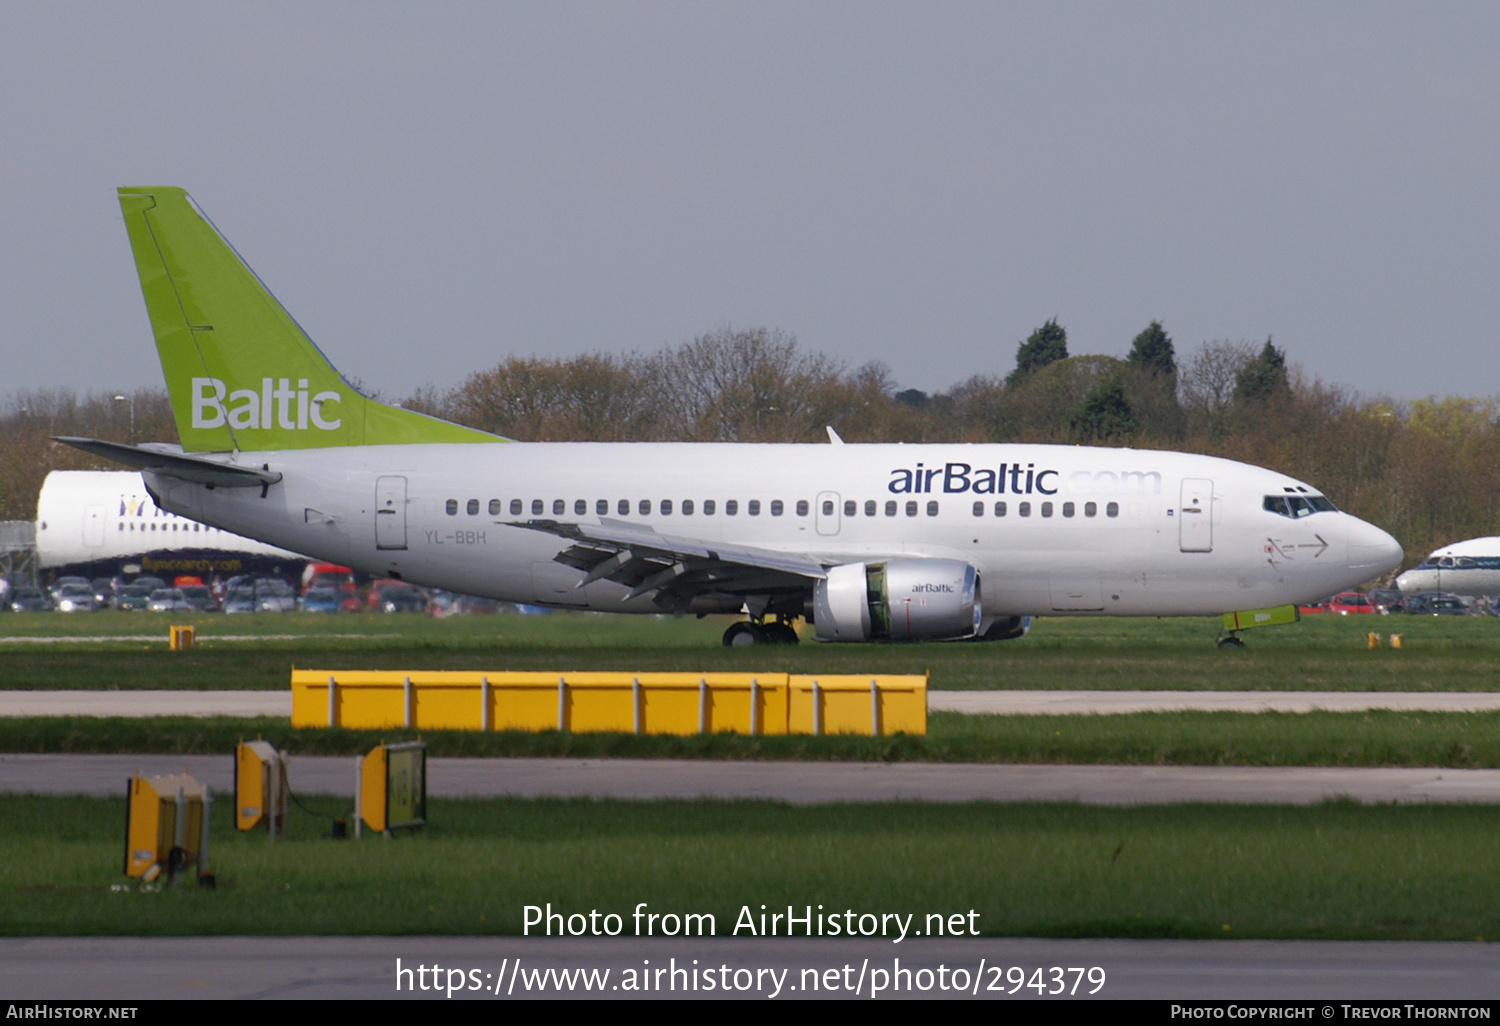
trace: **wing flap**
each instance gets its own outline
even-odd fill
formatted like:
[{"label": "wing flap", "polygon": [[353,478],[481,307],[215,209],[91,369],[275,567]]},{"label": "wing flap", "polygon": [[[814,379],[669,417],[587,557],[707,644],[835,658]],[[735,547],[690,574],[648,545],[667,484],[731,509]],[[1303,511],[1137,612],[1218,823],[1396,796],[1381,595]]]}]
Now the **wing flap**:
[{"label": "wing flap", "polygon": [[548,533],[577,542],[554,557],[556,561],[586,572],[577,588],[604,579],[631,589],[631,598],[654,593],[653,602],[664,609],[684,609],[696,598],[708,595],[749,596],[787,595],[809,590],[813,581],[826,577],[826,567],[810,557],[739,545],[724,545],[684,536],[663,535],[650,528],[607,518],[596,525],[535,519],[510,525]]}]

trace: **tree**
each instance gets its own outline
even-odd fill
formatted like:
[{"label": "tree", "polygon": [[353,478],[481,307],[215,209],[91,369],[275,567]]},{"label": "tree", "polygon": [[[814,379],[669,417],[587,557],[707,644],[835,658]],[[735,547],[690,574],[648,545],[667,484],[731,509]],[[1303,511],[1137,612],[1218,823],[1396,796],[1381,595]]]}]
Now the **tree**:
[{"label": "tree", "polygon": [[1133,410],[1126,397],[1122,381],[1118,375],[1111,375],[1098,383],[1083,401],[1074,408],[1070,415],[1070,429],[1079,441],[1108,440],[1133,434],[1137,427]]},{"label": "tree", "polygon": [[1136,336],[1126,362],[1156,376],[1175,379],[1177,372],[1173,343],[1159,321],[1152,321],[1148,327]]},{"label": "tree", "polygon": [[1018,347],[1016,368],[1006,379],[1007,386],[1019,384],[1038,370],[1048,365],[1067,358],[1066,331],[1053,318],[1037,329]]},{"label": "tree", "polygon": [[1269,337],[1260,353],[1241,370],[1236,378],[1233,399],[1237,404],[1261,403],[1277,397],[1290,395],[1290,387],[1285,362],[1285,354],[1276,348]]}]

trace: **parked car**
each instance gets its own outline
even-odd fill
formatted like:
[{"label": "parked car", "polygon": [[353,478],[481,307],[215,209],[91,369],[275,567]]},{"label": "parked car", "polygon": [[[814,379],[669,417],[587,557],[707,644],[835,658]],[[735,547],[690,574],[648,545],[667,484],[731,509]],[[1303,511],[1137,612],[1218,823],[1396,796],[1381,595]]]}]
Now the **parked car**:
[{"label": "parked car", "polygon": [[219,610],[219,600],[213,595],[209,587],[200,584],[194,585],[179,586],[189,610],[197,612],[214,612]]},{"label": "parked car", "polygon": [[113,608],[116,588],[114,580],[107,578],[96,578],[91,583],[95,597],[96,609],[104,609]]},{"label": "parked car", "polygon": [[404,612],[424,612],[427,607],[427,598],[420,589],[407,583],[390,579],[383,579],[374,583],[370,589],[368,601],[371,608],[387,613]]},{"label": "parked car", "polygon": [[223,602],[222,611],[227,614],[256,613],[256,591],[253,582],[243,582],[230,587]]},{"label": "parked car", "polygon": [[16,586],[12,592],[10,599],[10,609],[15,612],[38,612],[51,611],[53,607],[51,598],[40,588],[29,586]]},{"label": "parked car", "polygon": [[257,578],[254,582],[257,612],[284,612],[295,611],[297,607],[296,595],[291,585],[279,578]]},{"label": "parked car", "polygon": [[191,610],[181,589],[175,588],[161,588],[151,592],[147,605],[148,610],[154,612],[182,612]]},{"label": "parked car", "polygon": [[1340,593],[1331,600],[1327,608],[1328,612],[1342,615],[1361,614],[1371,614],[1375,613],[1375,608],[1369,597],[1362,593],[1349,591]]},{"label": "parked car", "polygon": [[97,607],[93,587],[89,582],[82,583],[69,583],[58,586],[54,593],[53,608],[61,612],[94,612]]},{"label": "parked car", "polygon": [[1405,613],[1415,615],[1468,615],[1473,611],[1462,597],[1455,594],[1440,592],[1420,592],[1406,598]]},{"label": "parked car", "polygon": [[339,612],[342,606],[342,601],[338,590],[331,586],[324,585],[311,587],[301,598],[299,603],[302,611],[312,613],[316,612],[331,613]]},{"label": "parked car", "polygon": [[116,608],[123,610],[145,610],[154,591],[159,590],[160,585],[142,584],[137,583],[126,586],[118,592],[116,602]]},{"label": "parked car", "polygon": [[1385,614],[1402,612],[1404,608],[1404,597],[1400,591],[1395,589],[1375,589],[1370,594],[1371,601],[1378,613]]}]

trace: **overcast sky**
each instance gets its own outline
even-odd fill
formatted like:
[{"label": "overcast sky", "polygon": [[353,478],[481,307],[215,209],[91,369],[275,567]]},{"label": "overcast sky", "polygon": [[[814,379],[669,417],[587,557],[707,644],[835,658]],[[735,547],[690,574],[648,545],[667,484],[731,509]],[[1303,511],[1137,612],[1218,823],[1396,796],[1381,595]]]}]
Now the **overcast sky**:
[{"label": "overcast sky", "polygon": [[0,176],[10,197],[0,248],[0,395],[47,386],[111,392],[161,383],[114,187],[170,183],[187,189],[342,372],[390,396],[452,385],[508,356],[650,351],[720,327],[775,327],[850,366],[883,360],[901,386],[940,391],[976,373],[1008,373],[1019,341],[1052,316],[1068,330],[1070,352],[1125,355],[1136,332],[1160,318],[1183,356],[1208,339],[1274,341],[1309,374],[1370,396],[1497,395],[1500,380],[1500,3],[1065,3],[723,3],[95,3],[6,1],[0,8]]}]

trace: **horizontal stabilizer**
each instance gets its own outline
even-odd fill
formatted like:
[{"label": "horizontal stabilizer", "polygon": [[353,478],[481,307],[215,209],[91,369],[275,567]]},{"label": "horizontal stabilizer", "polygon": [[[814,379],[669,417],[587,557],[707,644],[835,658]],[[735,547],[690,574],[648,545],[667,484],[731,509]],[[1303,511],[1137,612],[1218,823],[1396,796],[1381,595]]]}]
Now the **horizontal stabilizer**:
[{"label": "horizontal stabilizer", "polygon": [[264,468],[246,467],[188,455],[174,448],[151,446],[137,446],[80,437],[54,436],[53,440],[61,442],[95,455],[139,469],[163,474],[183,480],[218,487],[264,487],[280,482],[283,474]]}]

